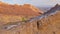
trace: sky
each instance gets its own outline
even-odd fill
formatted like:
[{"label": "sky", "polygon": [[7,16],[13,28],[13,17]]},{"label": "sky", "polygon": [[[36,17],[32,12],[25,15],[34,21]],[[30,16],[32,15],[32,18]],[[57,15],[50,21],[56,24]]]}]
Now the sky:
[{"label": "sky", "polygon": [[11,4],[31,4],[37,6],[53,6],[57,4],[57,3],[60,4],[60,0],[0,0],[0,1],[5,2]]}]

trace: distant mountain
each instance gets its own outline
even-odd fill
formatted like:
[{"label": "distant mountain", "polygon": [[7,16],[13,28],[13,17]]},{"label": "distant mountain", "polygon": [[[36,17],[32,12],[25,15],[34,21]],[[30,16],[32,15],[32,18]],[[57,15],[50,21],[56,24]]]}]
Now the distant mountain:
[{"label": "distant mountain", "polygon": [[51,9],[53,7],[36,7],[45,12]]},{"label": "distant mountain", "polygon": [[47,11],[53,11],[51,12],[59,10],[60,12],[60,5],[58,4],[57,4],[49,10]]}]

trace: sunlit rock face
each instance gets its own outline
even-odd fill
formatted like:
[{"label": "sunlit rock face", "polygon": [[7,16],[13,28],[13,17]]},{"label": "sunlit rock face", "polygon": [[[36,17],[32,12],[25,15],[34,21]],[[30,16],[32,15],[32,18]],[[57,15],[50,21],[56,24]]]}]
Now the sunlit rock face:
[{"label": "sunlit rock face", "polygon": [[37,16],[41,15],[43,12],[37,8],[29,4],[20,5],[14,4],[16,5],[12,5],[1,2],[0,5],[0,21],[3,25],[4,22],[8,23],[9,22],[22,21],[22,18],[26,18],[27,19]]},{"label": "sunlit rock face", "polygon": [[[37,8],[29,4],[19,5],[14,4],[16,5],[3,4],[0,4],[0,25],[2,25],[12,22],[13,24],[13,22],[22,21],[22,18],[26,18],[27,19],[38,16],[42,14],[43,14],[43,12]],[[0,34],[32,34],[34,33],[32,29],[34,28],[32,27],[36,28],[33,30],[37,30],[37,27],[33,27],[37,24],[35,22],[33,23],[28,23],[25,25],[21,27],[19,25],[15,30],[13,29],[9,31],[8,29],[8,31],[2,30],[0,28]],[[0,26],[0,27],[1,27],[2,26]],[[21,32],[22,33],[20,33],[20,32]]]},{"label": "sunlit rock face", "polygon": [[35,16],[40,15],[37,13],[44,13],[42,11],[31,5],[30,4],[18,5],[14,4],[16,5],[10,5],[6,4],[8,5],[4,4],[0,4],[0,13],[4,14],[15,15],[25,15],[29,16],[27,15],[32,16],[37,15]]},{"label": "sunlit rock face", "polygon": [[6,30],[0,30],[0,33],[3,34],[60,34],[60,6],[58,5],[56,6],[51,8],[49,11],[53,11],[51,12],[58,11],[56,13],[47,17],[48,18],[45,17],[40,20],[32,22],[33,23],[26,23],[25,25],[19,26],[18,26],[14,29],[9,30],[5,31]]},{"label": "sunlit rock face", "polygon": [[[56,9],[57,7],[55,8],[53,7],[53,9],[50,9],[49,11],[52,11],[53,10],[53,11],[58,11],[54,15],[51,15],[46,18],[46,17],[42,18],[41,20],[35,21],[31,23],[26,23],[26,24],[20,27],[20,26],[16,27],[15,29],[9,30],[8,31],[1,31],[1,34],[5,34],[5,33],[7,34],[8,33],[8,34],[60,34],[60,10],[58,10]],[[55,9],[55,10],[54,10]],[[3,33],[4,32],[4,33]]]}]

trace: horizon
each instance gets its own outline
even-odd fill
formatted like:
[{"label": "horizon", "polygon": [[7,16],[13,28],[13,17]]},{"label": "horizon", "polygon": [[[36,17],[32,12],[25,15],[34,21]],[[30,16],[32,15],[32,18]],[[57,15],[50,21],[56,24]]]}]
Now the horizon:
[{"label": "horizon", "polygon": [[35,6],[42,7],[49,6],[47,7],[51,6],[55,6],[57,3],[60,4],[60,0],[0,0],[2,2],[4,2],[10,4],[20,4],[18,5],[26,4],[30,4]]}]

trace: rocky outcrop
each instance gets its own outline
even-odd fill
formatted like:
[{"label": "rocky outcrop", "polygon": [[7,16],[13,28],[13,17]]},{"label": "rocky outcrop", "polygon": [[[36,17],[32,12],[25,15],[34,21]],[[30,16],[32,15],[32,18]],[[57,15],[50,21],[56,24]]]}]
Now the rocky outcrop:
[{"label": "rocky outcrop", "polygon": [[44,13],[42,11],[35,7],[29,4],[20,5],[16,5],[15,3],[15,5],[3,4],[1,2],[0,7],[0,14],[2,14],[13,15],[24,16],[28,15],[26,16],[36,16],[41,15],[38,13]]},{"label": "rocky outcrop", "polygon": [[58,11],[56,13],[52,15],[47,17],[46,19],[46,17],[38,21],[37,23],[39,23],[38,27],[39,26],[38,28],[39,34],[60,34],[60,5],[57,4],[57,5],[49,10],[50,11],[55,12],[53,11]]},{"label": "rocky outcrop", "polygon": [[[31,23],[28,22],[28,23],[23,24],[22,26],[19,26],[10,30],[5,31],[5,30],[2,30],[2,31],[0,30],[1,34],[60,34],[60,6],[58,5],[57,6],[51,8],[48,12],[45,13],[43,14],[48,14],[45,17],[40,20],[32,22]],[[49,14],[49,11],[52,15]],[[51,11],[51,12],[50,11]],[[53,13],[53,14],[52,13]],[[47,16],[47,17],[46,17]],[[4,33],[3,33],[4,32]]]},{"label": "rocky outcrop", "polygon": [[0,21],[2,25],[5,21],[5,23],[18,21],[22,21],[22,18],[28,19],[33,17],[41,15],[43,12],[37,8],[29,4],[20,5],[14,4],[16,5],[5,4],[7,3],[0,2]]}]

